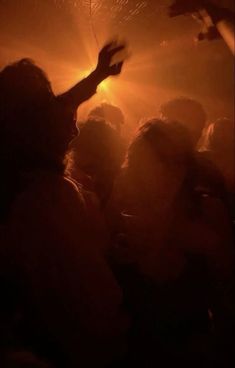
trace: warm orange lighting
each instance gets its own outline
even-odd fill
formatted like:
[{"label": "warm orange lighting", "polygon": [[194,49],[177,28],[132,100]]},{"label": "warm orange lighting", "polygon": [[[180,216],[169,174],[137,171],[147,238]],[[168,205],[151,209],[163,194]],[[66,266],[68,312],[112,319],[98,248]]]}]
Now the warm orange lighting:
[{"label": "warm orange lighting", "polygon": [[98,92],[102,92],[104,93],[109,92],[110,88],[110,80],[107,79],[103,81],[99,84],[98,88]]},{"label": "warm orange lighting", "polygon": [[77,75],[78,80],[81,80],[89,76],[92,71],[92,69],[86,69],[84,70],[83,70],[79,72],[78,73],[78,77]]},{"label": "warm orange lighting", "polygon": [[[99,85],[97,89],[98,94],[99,92],[103,98],[105,94],[110,93],[111,86],[110,81],[110,79],[105,79],[107,80],[102,81]],[[81,80],[89,76],[92,71],[92,69],[87,69],[85,70],[79,71],[77,74],[77,79],[80,80]]]}]

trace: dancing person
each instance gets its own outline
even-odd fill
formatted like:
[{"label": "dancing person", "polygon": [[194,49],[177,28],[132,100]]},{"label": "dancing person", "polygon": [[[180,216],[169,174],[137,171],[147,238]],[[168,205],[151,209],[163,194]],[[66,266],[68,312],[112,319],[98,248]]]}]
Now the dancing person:
[{"label": "dancing person", "polygon": [[[134,355],[136,359],[150,360],[149,366],[156,366],[157,362],[169,367],[176,361],[185,367],[205,359],[217,361],[209,349],[211,338],[211,318],[207,311],[210,310],[218,331],[226,324],[227,329],[232,321],[231,292],[226,295],[233,281],[234,254],[232,244],[232,231],[227,211],[222,202],[214,197],[202,194],[197,188],[195,180],[196,164],[192,147],[187,131],[179,123],[154,119],[149,121],[140,128],[129,147],[125,164],[122,173],[116,183],[107,215],[113,236],[113,247],[111,251],[111,258],[124,291],[125,300],[134,319]],[[202,335],[207,343],[208,350],[205,357],[199,348]]]},{"label": "dancing person", "polygon": [[[50,361],[57,367],[89,367],[93,365],[104,367],[122,354],[128,323],[128,319],[122,309],[122,293],[106,261],[107,235],[104,231],[97,234],[93,219],[87,209],[87,202],[80,187],[64,176],[64,158],[75,129],[74,113],[78,105],[94,93],[99,82],[111,75],[118,75],[121,71],[123,62],[112,66],[112,56],[124,47],[111,43],[103,48],[99,54],[97,67],[90,76],[62,95],[55,97],[47,77],[43,71],[29,60],[25,59],[8,66],[0,72],[0,117],[1,161],[3,172],[1,183],[1,271],[17,291],[15,305],[9,307],[14,310],[12,318],[16,315],[20,316],[14,330],[19,338],[18,345],[20,350],[25,348]],[[10,300],[10,288],[5,295],[5,301]]]},{"label": "dancing person", "polygon": [[202,105],[198,101],[185,97],[178,97],[163,104],[160,109],[161,116],[165,121],[172,120],[177,121],[188,130],[191,143],[194,150],[197,165],[195,167],[195,177],[197,177],[197,185],[202,191],[226,201],[226,192],[224,180],[222,174],[209,157],[206,157],[203,153],[199,151],[201,139],[203,137],[206,126],[207,115]]}]

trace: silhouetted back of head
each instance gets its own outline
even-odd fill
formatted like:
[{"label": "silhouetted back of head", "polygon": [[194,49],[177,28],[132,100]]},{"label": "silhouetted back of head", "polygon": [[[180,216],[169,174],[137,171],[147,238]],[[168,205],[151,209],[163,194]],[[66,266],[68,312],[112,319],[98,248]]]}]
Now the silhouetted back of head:
[{"label": "silhouetted back of head", "polygon": [[9,158],[11,157],[16,162],[27,165],[27,161],[31,161],[30,166],[36,166],[41,162],[61,160],[65,152],[67,143],[64,138],[66,133],[65,127],[66,115],[64,107],[60,105],[52,91],[51,85],[44,71],[37,66],[29,59],[23,59],[4,68],[0,73],[0,134],[2,155]]},{"label": "silhouetted back of head", "polygon": [[88,114],[89,118],[96,117],[101,118],[108,122],[116,131],[120,133],[121,129],[121,125],[124,124],[124,116],[120,108],[116,106],[106,103],[102,103],[91,110]]},{"label": "silhouetted back of head", "polygon": [[72,141],[71,146],[72,150],[71,155],[71,168],[68,169],[76,179],[76,168],[80,169],[91,178],[96,192],[101,200],[102,203],[106,201],[112,189],[113,182],[120,169],[124,156],[124,146],[120,135],[105,120],[96,118],[91,118],[80,126],[80,135]]},{"label": "silhouetted back of head", "polygon": [[195,147],[200,138],[207,119],[206,113],[203,107],[200,103],[195,100],[188,98],[184,97],[180,97],[169,101],[161,106],[160,111],[163,119],[167,119],[177,121],[186,127],[190,133],[192,141]]},{"label": "silhouetted back of head", "polygon": [[191,194],[194,187],[194,177],[193,173],[194,169],[193,149],[190,141],[188,132],[182,125],[177,122],[171,121],[166,122],[159,119],[151,119],[141,126],[129,147],[125,164],[125,168],[124,172],[128,180],[126,180],[126,187],[128,192],[128,196],[135,197],[134,202],[134,212],[139,206],[139,202],[148,212],[150,207],[157,210],[169,205],[173,199],[181,195],[185,195]]},{"label": "silhouetted back of head", "polygon": [[[48,168],[63,170],[63,152],[55,127],[60,125],[55,117],[57,108],[57,103],[49,82],[44,72],[29,59],[23,59],[4,68],[0,73],[0,159],[2,178],[0,186],[1,218],[5,217],[11,203],[24,186],[23,172],[29,170]],[[60,116],[63,114],[56,114]]]},{"label": "silhouetted back of head", "polygon": [[141,126],[138,130],[134,138],[129,147],[127,157],[128,166],[136,166],[141,168],[141,163],[146,147],[150,148],[154,156],[166,164],[183,163],[187,163],[188,159],[192,157],[192,147],[189,135],[187,131],[180,123],[173,121],[164,121],[160,119],[151,119]]},{"label": "silhouetted back of head", "polygon": [[119,166],[121,161],[123,157],[123,146],[122,141],[116,131],[105,120],[96,118],[90,118],[80,126],[80,132],[77,138],[74,139],[71,145],[73,150],[77,153],[78,161],[82,161],[82,156],[88,160],[89,158],[96,162],[100,167],[108,165],[115,166]]},{"label": "silhouetted back of head", "polygon": [[1,100],[3,99],[6,108],[13,109],[13,111],[8,111],[13,113],[17,112],[16,109],[21,111],[24,109],[28,109],[30,104],[38,105],[42,105],[46,103],[50,99],[54,96],[51,87],[50,83],[47,78],[46,74],[39,67],[35,65],[33,61],[29,59],[23,59],[12,64],[11,64],[1,71],[0,76],[0,80]]}]

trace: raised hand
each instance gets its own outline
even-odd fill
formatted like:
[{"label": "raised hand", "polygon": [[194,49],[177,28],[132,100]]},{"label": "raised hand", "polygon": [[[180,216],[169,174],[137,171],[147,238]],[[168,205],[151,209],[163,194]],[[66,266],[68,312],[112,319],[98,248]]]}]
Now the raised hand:
[{"label": "raised hand", "polygon": [[65,101],[66,105],[71,107],[75,112],[77,108],[80,104],[88,99],[95,94],[98,85],[105,79],[110,76],[114,76],[120,74],[124,62],[125,56],[118,55],[120,51],[125,51],[126,45],[123,43],[119,43],[116,41],[112,41],[103,47],[99,54],[98,58],[98,62],[96,68],[89,76],[85,78],[67,91],[58,97],[59,97],[61,101]]},{"label": "raised hand", "polygon": [[125,44],[119,44],[115,41],[112,41],[103,47],[99,54],[98,59],[97,67],[96,68],[96,72],[99,73],[103,80],[109,76],[112,76],[120,74],[124,61],[124,60],[119,61],[116,63],[112,62],[114,58],[119,52],[124,50],[126,46]]}]

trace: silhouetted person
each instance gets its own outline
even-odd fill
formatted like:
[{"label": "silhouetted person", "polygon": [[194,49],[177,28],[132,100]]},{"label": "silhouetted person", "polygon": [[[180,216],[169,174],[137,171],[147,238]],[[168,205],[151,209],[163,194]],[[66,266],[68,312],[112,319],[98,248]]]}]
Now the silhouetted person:
[{"label": "silhouetted person", "polygon": [[227,328],[232,321],[232,313],[231,301],[232,293],[225,296],[227,288],[231,287],[234,263],[234,257],[232,245],[232,231],[226,210],[222,202],[198,191],[195,179],[195,162],[193,149],[186,129],[176,122],[153,119],[149,121],[140,128],[129,147],[123,171],[115,186],[107,217],[111,223],[111,227],[115,241],[112,251],[113,260],[123,288],[126,302],[130,309],[134,322],[134,355],[153,366],[158,363],[168,367],[177,362],[186,367],[202,358],[197,350],[200,345],[201,336],[205,337],[209,344],[205,348],[208,359],[212,358],[208,350],[211,340],[208,309],[212,310],[217,331],[219,331],[224,322],[229,320]]},{"label": "silhouetted person", "polygon": [[[94,94],[99,83],[109,75],[117,75],[121,70],[122,66],[122,62],[110,66],[112,56],[117,52],[123,49],[123,46],[119,46],[115,43],[106,45],[100,53],[97,67],[89,76],[61,95],[55,96],[45,73],[29,59],[23,59],[6,67],[1,71],[0,78],[0,91],[1,95],[0,110],[0,132],[1,166],[5,179],[9,178],[8,181],[1,182],[1,211],[6,211],[19,185],[16,183],[18,179],[13,167],[21,165],[20,161],[23,161],[24,168],[33,166],[50,165],[49,160],[55,167],[55,160],[57,166],[61,166],[61,162],[69,142],[76,131],[74,120],[77,107],[84,101]],[[6,175],[4,175],[4,170],[6,170]],[[34,152],[33,156],[30,152]]]},{"label": "silhouetted person", "polygon": [[114,105],[104,102],[99,105],[95,107],[89,112],[88,117],[89,118],[101,118],[108,122],[120,135],[122,130],[122,126],[125,122],[125,119],[123,113],[120,108]]},{"label": "silhouetted person", "polygon": [[[79,134],[71,143],[71,161],[68,170],[72,178],[83,184],[85,188],[93,190],[97,195],[102,206],[104,206],[108,199],[112,190],[113,183],[120,170],[125,154],[123,142],[116,130],[104,120],[93,117],[90,117],[90,119],[80,126],[80,130]],[[91,179],[91,183],[87,183],[87,178],[84,182],[81,172]]]},{"label": "silhouetted person", "polygon": [[163,119],[167,119],[177,121],[181,123],[189,132],[193,146],[196,147],[199,140],[201,136],[206,123],[207,118],[206,113],[202,105],[198,101],[185,97],[178,97],[163,104],[160,109],[161,116]]},{"label": "silhouetted person", "polygon": [[[101,49],[97,66],[94,72],[63,95],[55,96],[44,72],[30,61],[25,59],[6,67],[0,74],[0,112],[1,166],[4,170],[1,182],[1,199],[0,203],[2,219],[1,234],[1,272],[5,271],[11,282],[16,284],[18,294],[16,315],[20,315],[17,335],[22,336],[18,343],[55,362],[56,366],[77,367],[104,366],[122,353],[123,339],[127,325],[125,316],[121,309],[122,293],[105,259],[108,238],[105,231],[97,233],[86,201],[86,197],[78,186],[64,176],[64,157],[75,129],[74,114],[78,105],[94,93],[99,82],[110,75],[120,74],[122,63],[111,66],[112,56],[123,47],[110,44]],[[5,201],[5,193],[9,197]]]},{"label": "silhouetted person", "polygon": [[223,178],[219,170],[209,158],[197,151],[200,139],[202,136],[205,126],[207,117],[204,108],[198,101],[185,97],[180,97],[169,101],[161,106],[160,111],[162,118],[177,121],[187,129],[189,133],[189,138],[196,153],[196,159],[197,165],[195,168],[195,175],[197,178],[197,185],[203,192],[212,194],[221,199],[225,200],[225,186]]}]

